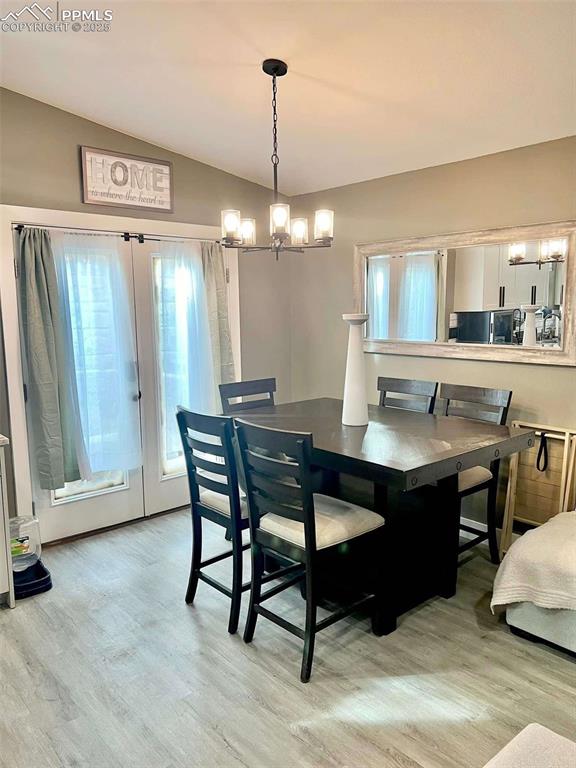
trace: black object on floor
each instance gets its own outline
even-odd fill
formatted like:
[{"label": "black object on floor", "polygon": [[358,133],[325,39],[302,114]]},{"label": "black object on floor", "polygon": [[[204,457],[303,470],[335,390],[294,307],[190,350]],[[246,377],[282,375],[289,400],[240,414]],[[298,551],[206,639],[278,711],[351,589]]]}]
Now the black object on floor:
[{"label": "black object on floor", "polygon": [[15,596],[16,599],[22,599],[28,597],[50,590],[52,587],[51,575],[40,559],[35,564],[22,571],[13,573]]}]

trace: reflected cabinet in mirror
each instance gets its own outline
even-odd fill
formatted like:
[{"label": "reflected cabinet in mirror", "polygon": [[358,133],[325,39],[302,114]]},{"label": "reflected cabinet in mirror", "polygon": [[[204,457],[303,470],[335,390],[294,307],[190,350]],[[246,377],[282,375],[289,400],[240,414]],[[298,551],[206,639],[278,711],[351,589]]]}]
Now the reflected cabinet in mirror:
[{"label": "reflected cabinet in mirror", "polygon": [[355,303],[357,311],[369,313],[366,329],[365,352],[455,357],[576,366],[574,298],[576,266],[576,222],[566,222],[364,244],[356,247]]}]

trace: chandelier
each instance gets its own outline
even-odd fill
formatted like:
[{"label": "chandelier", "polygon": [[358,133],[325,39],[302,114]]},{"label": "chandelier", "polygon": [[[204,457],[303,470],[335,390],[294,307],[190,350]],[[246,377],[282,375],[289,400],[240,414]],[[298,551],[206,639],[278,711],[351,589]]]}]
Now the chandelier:
[{"label": "chandelier", "polygon": [[333,239],[334,214],[332,210],[322,209],[315,212],[314,222],[313,243],[309,242],[308,219],[303,217],[290,219],[290,204],[279,202],[278,185],[278,172],[279,158],[278,151],[277,78],[285,75],[288,70],[286,63],[277,59],[266,59],[262,64],[263,71],[272,78],[272,123],[273,151],[271,157],[273,169],[273,202],[270,206],[270,243],[260,246],[256,242],[256,223],[254,218],[242,218],[239,210],[231,209],[221,210],[221,245],[227,248],[241,248],[243,252],[260,251],[268,251],[275,252],[277,260],[281,251],[302,253],[305,249],[327,247],[331,246]]}]

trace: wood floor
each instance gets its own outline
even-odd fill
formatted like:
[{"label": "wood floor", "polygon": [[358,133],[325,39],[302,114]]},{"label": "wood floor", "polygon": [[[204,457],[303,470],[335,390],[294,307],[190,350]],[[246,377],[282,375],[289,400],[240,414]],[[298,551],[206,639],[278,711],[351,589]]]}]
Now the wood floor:
[{"label": "wood floor", "polygon": [[[319,635],[312,679],[308,686],[299,683],[300,642],[260,617],[252,646],[226,634],[228,600],[201,583],[194,608],[183,603],[189,559],[189,517],[183,511],[45,550],[45,562],[53,573],[53,591],[19,603],[15,611],[0,610],[0,765],[4,768],[189,768],[213,766],[263,768],[348,766],[352,768],[479,768],[524,726],[535,720],[568,737],[574,737],[576,708],[576,664],[564,654],[513,636],[489,611],[489,594],[495,570],[484,554],[474,554],[460,570],[458,596],[448,601],[439,598],[403,617],[395,634],[379,639],[371,634],[368,618],[349,618]],[[292,619],[303,613],[303,603],[296,589],[273,600]],[[207,555],[223,549],[222,530],[206,526]],[[227,563],[214,565],[215,576],[227,573]]]}]

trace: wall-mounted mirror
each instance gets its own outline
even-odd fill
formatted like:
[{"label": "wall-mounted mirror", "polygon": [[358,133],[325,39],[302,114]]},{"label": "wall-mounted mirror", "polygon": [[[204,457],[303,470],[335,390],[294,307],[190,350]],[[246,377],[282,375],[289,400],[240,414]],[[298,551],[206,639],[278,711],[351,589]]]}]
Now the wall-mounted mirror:
[{"label": "wall-mounted mirror", "polygon": [[575,229],[573,221],[565,223],[362,245],[356,248],[357,273],[356,296],[358,310],[368,312],[365,349],[372,352],[432,355],[560,364],[575,364],[573,322],[575,257],[574,253]]}]

